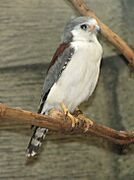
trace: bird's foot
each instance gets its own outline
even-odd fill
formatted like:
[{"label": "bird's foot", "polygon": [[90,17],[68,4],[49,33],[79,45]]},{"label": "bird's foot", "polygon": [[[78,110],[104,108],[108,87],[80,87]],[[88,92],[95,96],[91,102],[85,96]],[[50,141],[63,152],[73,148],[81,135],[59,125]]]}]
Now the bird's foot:
[{"label": "bird's foot", "polygon": [[73,115],[68,112],[67,111],[67,115],[70,119],[72,123],[72,128],[74,128],[78,122],[78,119],[73,116]]},{"label": "bird's foot", "polygon": [[77,107],[76,107],[73,113],[73,116],[77,117],[82,114],[84,113]]},{"label": "bird's foot", "polygon": [[90,128],[92,127],[94,123],[93,122],[93,121],[87,118],[82,114],[81,114],[77,116],[79,117],[78,118],[82,120],[83,122],[83,119],[85,123],[84,124],[84,133],[86,133],[89,129]]},{"label": "bird's foot", "polygon": [[88,119],[86,122],[86,127],[85,125],[84,132],[86,133],[89,129],[90,128],[93,126],[93,122],[92,121]]},{"label": "bird's foot", "polygon": [[76,118],[71,114],[70,113],[67,108],[65,104],[62,102],[61,101],[60,105],[66,117],[69,117],[72,123],[72,127],[73,129],[78,122],[77,118]]}]

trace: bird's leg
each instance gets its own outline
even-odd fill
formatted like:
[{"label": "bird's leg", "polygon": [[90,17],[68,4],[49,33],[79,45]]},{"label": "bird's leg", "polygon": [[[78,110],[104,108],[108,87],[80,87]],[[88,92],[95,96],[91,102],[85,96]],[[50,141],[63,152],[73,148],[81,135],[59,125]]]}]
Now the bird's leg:
[{"label": "bird's leg", "polygon": [[83,114],[83,112],[77,107],[76,107],[73,113],[73,116],[78,117],[78,115]]},{"label": "bird's leg", "polygon": [[67,116],[68,116],[72,122],[72,127],[73,129],[78,121],[72,114],[71,115],[67,108],[65,104],[62,102],[61,101],[60,105],[66,117]]}]

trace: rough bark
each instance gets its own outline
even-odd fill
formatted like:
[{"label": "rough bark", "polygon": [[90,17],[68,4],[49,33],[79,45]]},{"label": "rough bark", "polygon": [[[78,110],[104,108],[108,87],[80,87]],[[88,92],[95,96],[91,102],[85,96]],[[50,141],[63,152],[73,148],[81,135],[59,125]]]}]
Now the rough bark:
[{"label": "rough bark", "polygon": [[77,121],[76,125],[73,129],[71,125],[71,120],[69,116],[66,117],[63,113],[60,112],[53,109],[50,111],[49,115],[43,115],[34,113],[29,111],[24,111],[26,110],[12,108],[2,104],[0,104],[0,124],[4,123],[4,121],[14,121],[22,122],[28,124],[45,127],[51,130],[55,131],[59,131],[63,133],[74,134],[80,134],[93,135],[104,138],[114,143],[122,145],[123,144],[128,144],[134,142],[134,133],[133,131],[129,132],[121,131],[117,131],[115,130],[100,124],[98,124],[94,121],[93,121],[86,117],[82,114],[75,114],[74,117]]}]

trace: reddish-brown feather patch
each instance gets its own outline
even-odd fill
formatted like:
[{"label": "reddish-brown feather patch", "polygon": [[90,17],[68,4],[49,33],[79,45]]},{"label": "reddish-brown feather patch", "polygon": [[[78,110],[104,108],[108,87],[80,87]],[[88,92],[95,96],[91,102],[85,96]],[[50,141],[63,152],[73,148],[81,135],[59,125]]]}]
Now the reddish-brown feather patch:
[{"label": "reddish-brown feather patch", "polygon": [[54,55],[49,65],[47,72],[48,72],[51,67],[52,66],[53,66],[56,61],[61,54],[62,54],[65,49],[69,47],[69,43],[61,43],[54,54]]}]

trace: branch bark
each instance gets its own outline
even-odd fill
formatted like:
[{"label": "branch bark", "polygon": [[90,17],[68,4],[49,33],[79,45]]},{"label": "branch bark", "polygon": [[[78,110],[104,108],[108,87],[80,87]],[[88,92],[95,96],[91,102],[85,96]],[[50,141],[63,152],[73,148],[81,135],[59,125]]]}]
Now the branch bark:
[{"label": "branch bark", "polygon": [[65,118],[64,114],[60,112],[53,109],[50,111],[49,115],[43,115],[20,109],[12,108],[7,106],[3,104],[0,104],[0,124],[1,126],[4,122],[5,126],[7,121],[11,121],[11,123],[14,121],[31,125],[45,127],[53,131],[57,131],[62,133],[75,134],[92,135],[104,138],[114,143],[122,145],[127,144],[133,143],[134,141],[134,131],[127,132],[125,131],[117,131],[113,129],[97,123],[93,121],[81,114],[74,115],[74,118],[76,118],[78,122],[74,128],[72,130],[71,121],[69,117]]},{"label": "branch bark", "polygon": [[117,34],[113,32],[110,28],[100,21],[100,20],[90,8],[88,8],[86,4],[81,0],[71,0],[72,3],[75,7],[82,15],[86,16],[90,16],[96,19],[98,23],[101,28],[101,34],[111,43],[122,53],[133,67],[134,67],[134,53],[132,49],[128,46],[126,42],[121,39]]}]

